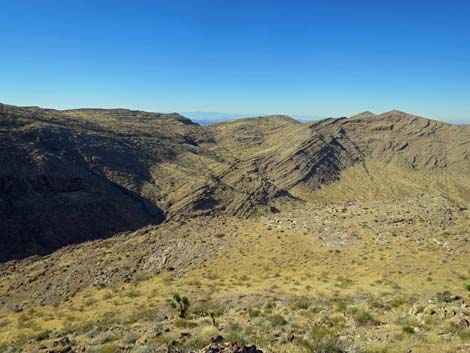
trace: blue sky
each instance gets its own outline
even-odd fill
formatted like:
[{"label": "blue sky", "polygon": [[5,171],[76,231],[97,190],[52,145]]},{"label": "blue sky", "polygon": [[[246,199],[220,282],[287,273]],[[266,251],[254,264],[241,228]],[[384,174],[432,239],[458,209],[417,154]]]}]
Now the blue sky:
[{"label": "blue sky", "polygon": [[470,3],[466,1],[273,1],[99,1],[0,0],[0,102],[18,105],[35,105],[58,108],[89,107],[123,107],[155,111],[217,111],[227,113],[280,113],[293,115],[334,116],[350,115],[365,110],[380,112],[397,109],[437,119],[470,123]]}]

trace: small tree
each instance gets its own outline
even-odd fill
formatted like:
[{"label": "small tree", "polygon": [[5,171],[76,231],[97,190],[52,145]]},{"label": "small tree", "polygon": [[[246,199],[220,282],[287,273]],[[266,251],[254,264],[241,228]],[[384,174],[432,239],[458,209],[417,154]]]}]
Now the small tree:
[{"label": "small tree", "polygon": [[175,309],[178,309],[180,318],[185,318],[190,305],[190,303],[189,299],[185,296],[181,297],[179,293],[174,293],[172,297],[172,298],[167,299],[167,304],[171,307]]},{"label": "small tree", "polygon": [[210,317],[212,321],[213,326],[218,328],[218,326],[216,320],[216,315],[212,310],[209,314]]},{"label": "small tree", "polygon": [[464,286],[467,291],[469,296],[470,296],[470,281],[469,281],[465,283]]}]

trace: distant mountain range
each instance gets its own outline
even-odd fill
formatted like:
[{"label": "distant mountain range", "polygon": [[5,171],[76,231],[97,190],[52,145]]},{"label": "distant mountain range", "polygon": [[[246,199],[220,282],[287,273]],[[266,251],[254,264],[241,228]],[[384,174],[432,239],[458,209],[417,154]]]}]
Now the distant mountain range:
[{"label": "distant mountain range", "polygon": [[[233,120],[244,118],[257,117],[270,115],[265,113],[252,113],[248,114],[244,113],[232,113],[214,112],[196,111],[191,112],[180,112],[179,114],[189,118],[194,121],[200,124],[205,125],[224,121]],[[293,115],[288,115],[295,119],[302,122],[313,121],[323,119],[327,116]]]},{"label": "distant mountain range", "polygon": [[[273,114],[261,113],[229,113],[217,112],[195,111],[190,112],[178,112],[182,115],[189,118],[194,121],[202,125],[206,125],[220,122],[245,118],[265,116]],[[339,117],[340,116],[324,115],[305,115],[287,114],[291,117],[301,122],[314,121],[329,118]],[[446,119],[446,122],[453,124],[466,125],[470,124],[470,119]]]}]

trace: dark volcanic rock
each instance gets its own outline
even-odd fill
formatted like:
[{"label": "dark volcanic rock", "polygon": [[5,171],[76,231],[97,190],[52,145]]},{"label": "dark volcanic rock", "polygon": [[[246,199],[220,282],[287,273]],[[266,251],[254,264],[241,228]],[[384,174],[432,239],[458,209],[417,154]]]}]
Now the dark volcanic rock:
[{"label": "dark volcanic rock", "polygon": [[257,349],[255,345],[245,345],[241,343],[237,342],[228,342],[226,343],[214,343],[199,351],[201,353],[262,353],[262,351]]}]

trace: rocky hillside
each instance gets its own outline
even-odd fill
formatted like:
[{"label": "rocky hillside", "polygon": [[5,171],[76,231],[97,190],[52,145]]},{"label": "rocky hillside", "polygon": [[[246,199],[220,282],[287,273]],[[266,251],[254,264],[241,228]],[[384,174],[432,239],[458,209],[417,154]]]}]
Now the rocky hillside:
[{"label": "rocky hillside", "polygon": [[119,109],[85,109],[61,111],[31,107],[0,106],[0,218],[0,242],[5,245],[0,250],[0,261],[50,252],[65,245],[108,236],[173,219],[205,215],[226,214],[238,216],[248,216],[275,211],[288,203],[308,200],[312,192],[339,179],[344,171],[355,165],[364,165],[368,161],[376,160],[405,169],[445,174],[458,177],[470,175],[470,127],[450,125],[395,111],[377,115],[368,112],[350,118],[330,119],[304,124],[285,116],[271,116],[200,126],[177,114],[161,114]]}]

